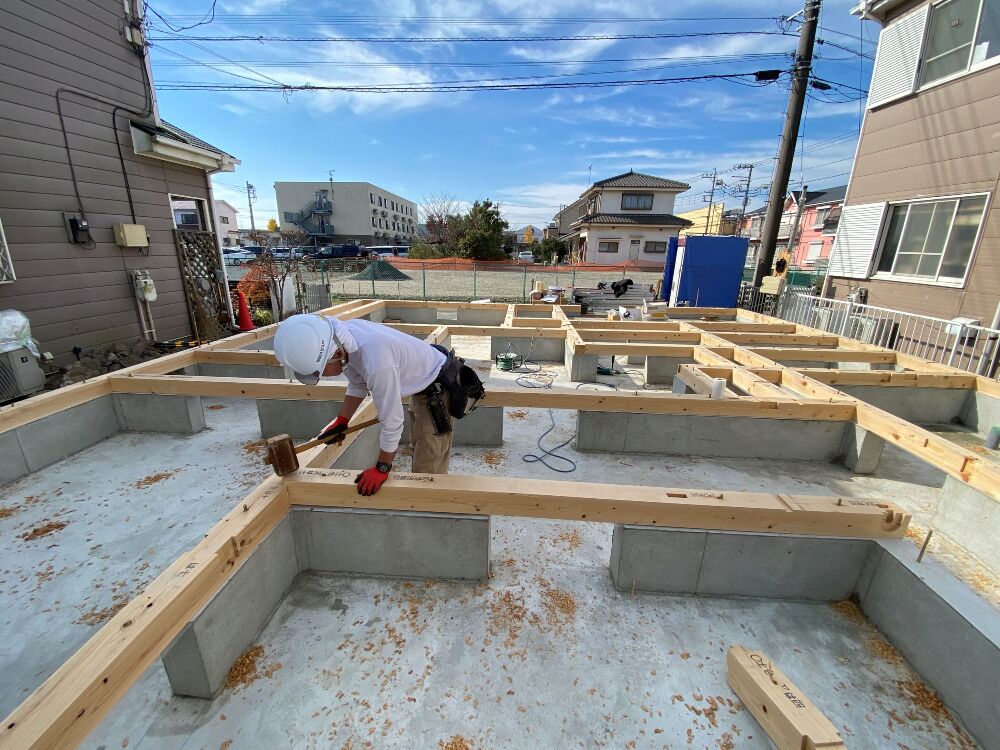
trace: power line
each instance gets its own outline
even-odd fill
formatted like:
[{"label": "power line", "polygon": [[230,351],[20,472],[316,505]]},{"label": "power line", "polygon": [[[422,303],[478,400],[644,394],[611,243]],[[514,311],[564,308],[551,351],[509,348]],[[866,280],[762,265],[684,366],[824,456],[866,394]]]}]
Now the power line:
[{"label": "power line", "polygon": [[[179,36],[175,38],[182,41],[225,42],[286,42],[309,43],[374,43],[385,44],[408,43],[458,43],[592,41],[633,40],[744,36],[796,36],[782,31],[748,31],[717,31],[662,33],[525,36],[433,37],[374,37],[336,37],[332,36],[306,37],[251,35],[221,36]],[[150,41],[175,41],[170,37],[150,37]]]},{"label": "power line", "polygon": [[[559,25],[591,23],[644,24],[651,23],[684,22],[777,21],[777,16],[661,17],[545,17],[421,16],[411,16],[395,19],[388,19],[384,16],[368,15],[352,15],[344,16],[328,15],[297,18],[272,14],[218,14],[214,19],[229,25],[269,25],[279,22],[290,25],[314,25],[319,22],[334,25],[373,25],[384,26],[389,21],[402,24],[409,23],[431,25],[453,25],[457,24],[480,25],[516,25],[539,24]],[[178,22],[186,22],[199,17],[187,14],[168,15],[167,19]],[[156,13],[165,22],[169,22]]]},{"label": "power line", "polygon": [[217,91],[273,91],[282,92],[307,91],[336,91],[356,93],[406,93],[480,91],[503,91],[549,89],[626,87],[650,85],[659,85],[708,80],[736,80],[742,78],[752,78],[755,73],[742,73],[714,74],[669,78],[533,83],[488,85],[478,84],[454,84],[426,83],[381,85],[377,84],[297,85],[266,85],[262,84],[192,83],[160,84],[158,88],[165,90]]}]

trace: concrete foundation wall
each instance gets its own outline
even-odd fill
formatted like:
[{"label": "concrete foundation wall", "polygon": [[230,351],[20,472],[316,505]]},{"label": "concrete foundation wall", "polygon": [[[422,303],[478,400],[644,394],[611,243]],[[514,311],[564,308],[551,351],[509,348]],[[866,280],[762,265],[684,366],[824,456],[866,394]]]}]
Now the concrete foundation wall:
[{"label": "concrete foundation wall", "polygon": [[281,379],[285,378],[284,368],[279,366],[259,365],[238,365],[207,363],[200,363],[194,366],[194,371],[185,373],[209,377],[248,378],[262,378]]},{"label": "concrete foundation wall", "polygon": [[650,356],[645,358],[645,366],[644,375],[646,384],[658,384],[671,385],[678,370],[678,368],[681,364],[690,363],[692,360],[678,358],[662,357],[654,357]]},{"label": "concrete foundation wall", "polygon": [[242,350],[273,351],[273,336],[268,338],[259,340],[239,348]]},{"label": "concrete foundation wall", "polygon": [[670,529],[618,524],[614,527],[610,566],[612,581],[619,590],[667,593],[831,601],[851,596],[872,542],[865,540],[805,536]]},{"label": "concrete foundation wall", "polygon": [[621,453],[643,453],[740,458],[773,458],[834,461],[841,455],[845,423],[829,421],[710,416],[695,416],[679,414],[637,414],[579,411],[577,421],[576,449],[582,451]]},{"label": "concrete foundation wall", "polygon": [[405,323],[422,324],[449,324],[483,326],[498,326],[503,324],[507,313],[503,310],[496,310],[489,308],[452,309],[447,307],[437,308],[432,306],[420,308],[408,307],[393,307],[390,302],[384,310],[383,320],[387,318],[401,320]]},{"label": "concrete foundation wall", "polygon": [[877,435],[853,423],[845,424],[842,445],[842,460],[847,467],[857,474],[873,474],[878,467],[885,444],[885,440]]},{"label": "concrete foundation wall", "polygon": [[120,428],[125,431],[138,432],[157,432],[181,434],[194,434],[206,428],[206,423],[200,397],[150,394],[112,394]]},{"label": "concrete foundation wall", "polygon": [[287,434],[296,439],[306,439],[314,437],[328,424],[337,417],[343,402],[337,401],[305,401],[282,399],[257,399],[256,402],[262,438],[267,438],[282,434]]},{"label": "concrete foundation wall", "polygon": [[946,476],[941,495],[932,523],[932,527],[957,541],[994,570],[1000,572],[1000,545],[997,541],[997,531],[1000,527],[1000,503],[985,494],[950,476]]},{"label": "concrete foundation wall", "polygon": [[[503,407],[489,407],[481,406],[461,420],[453,419],[452,423],[454,432],[453,445],[498,446],[502,445],[504,424],[503,413]],[[408,407],[404,414],[404,429],[400,445],[409,445],[412,422]]]},{"label": "concrete foundation wall", "polygon": [[940,565],[929,558],[917,564],[915,547],[906,540],[888,540],[872,544],[873,549],[859,578],[857,594],[861,607],[883,635],[888,638],[953,711],[986,750],[1000,750],[1000,679],[1000,619],[994,609]]},{"label": "concrete foundation wall", "polygon": [[985,437],[994,425],[1000,427],[1000,399],[974,391],[965,391],[965,400],[961,412],[961,420],[963,424],[975,430],[980,436]]},{"label": "concrete foundation wall", "polygon": [[0,434],[0,486],[6,485],[27,474],[44,468],[66,457],[98,443],[114,435],[121,429],[113,395],[105,395]]},{"label": "concrete foundation wall", "polygon": [[413,578],[431,578],[485,580],[489,572],[490,520],[488,516],[477,516],[354,509],[297,507],[292,510],[293,526],[298,554],[304,568],[319,571]]},{"label": "concrete foundation wall", "polygon": [[491,359],[510,350],[522,356],[535,361],[556,362],[565,362],[565,339],[509,337],[498,336],[491,338]]},{"label": "concrete foundation wall", "polygon": [[568,378],[574,382],[596,382],[598,358],[596,355],[576,355],[571,344],[567,340],[564,344],[564,363]]},{"label": "concrete foundation wall", "polygon": [[944,424],[960,421],[968,390],[958,389],[894,386],[869,386],[837,385],[838,389],[901,418],[916,424]]},{"label": "concrete foundation wall", "polygon": [[240,655],[254,643],[283,599],[286,592],[301,569],[296,551],[291,518],[286,516],[257,547],[223,587],[192,619],[163,653],[162,662],[174,694],[209,699],[213,698],[221,692],[233,664]]},{"label": "concrete foundation wall", "polygon": [[333,463],[331,468],[341,468],[362,470],[371,466],[375,463],[379,451],[380,425],[374,425],[359,432],[354,440]]}]

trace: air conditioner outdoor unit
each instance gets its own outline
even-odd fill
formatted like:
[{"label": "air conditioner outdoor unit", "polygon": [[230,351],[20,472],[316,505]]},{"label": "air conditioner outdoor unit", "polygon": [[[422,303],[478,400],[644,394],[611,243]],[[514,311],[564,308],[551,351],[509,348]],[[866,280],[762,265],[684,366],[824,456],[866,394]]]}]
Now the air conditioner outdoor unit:
[{"label": "air conditioner outdoor unit", "polygon": [[45,378],[43,371],[38,365],[35,357],[27,347],[22,347],[5,352],[0,353],[0,403],[4,403],[36,393],[44,388]]}]

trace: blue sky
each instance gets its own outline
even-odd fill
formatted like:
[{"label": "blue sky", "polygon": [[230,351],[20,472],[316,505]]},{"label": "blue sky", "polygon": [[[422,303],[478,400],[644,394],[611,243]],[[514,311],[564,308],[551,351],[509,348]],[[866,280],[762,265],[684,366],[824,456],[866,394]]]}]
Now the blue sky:
[{"label": "blue sky", "polygon": [[[369,181],[420,203],[425,197],[445,195],[464,203],[487,197],[501,203],[511,226],[542,225],[594,180],[633,169],[692,183],[692,189],[678,198],[677,212],[702,207],[710,183],[699,176],[715,167],[723,171],[740,162],[756,162],[752,185],[762,191],[770,179],[787,96],[787,75],[777,83],[757,88],[720,79],[660,85],[507,91],[365,93],[333,91],[235,91],[172,89],[193,84],[278,85],[364,85],[470,81],[533,83],[654,79],[786,69],[798,36],[745,33],[781,31],[776,17],[801,11],[801,3],[766,0],[587,2],[504,0],[482,3],[394,0],[353,3],[293,0],[217,0],[214,21],[176,33],[152,13],[153,67],[161,116],[243,160],[236,172],[215,177],[216,195],[239,208],[241,226],[250,224],[242,185],[248,180],[257,188],[256,216],[260,222],[276,215],[274,181],[328,179]],[[867,89],[878,26],[850,16],[851,0],[826,0],[821,16],[815,75],[839,85],[826,92],[811,92],[791,184],[820,188],[846,183],[860,123],[858,89]],[[150,6],[176,28],[197,23],[211,7],[211,0],[150,0]],[[501,37],[499,42],[301,42],[269,40],[292,37],[468,38]],[[737,31],[728,35],[657,39],[598,39],[551,41],[509,41],[510,37],[590,36]],[[188,41],[178,37],[265,37],[270,41]],[[739,175],[729,172],[720,176],[730,186]],[[738,199],[725,197],[726,206],[738,207]]]}]

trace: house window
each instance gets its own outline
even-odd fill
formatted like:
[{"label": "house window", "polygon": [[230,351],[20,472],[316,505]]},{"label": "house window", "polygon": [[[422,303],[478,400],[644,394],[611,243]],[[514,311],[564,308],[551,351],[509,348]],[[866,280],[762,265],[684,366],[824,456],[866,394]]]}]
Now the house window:
[{"label": "house window", "polygon": [[947,0],[932,7],[921,64],[920,83],[926,84],[956,73],[960,73],[981,62],[1000,54],[1000,6],[992,0]]},{"label": "house window", "polygon": [[370,192],[370,201],[372,205],[375,205],[375,199],[374,194]]},{"label": "house window", "polygon": [[225,216],[220,216],[220,223],[225,224],[229,224],[229,217]]},{"label": "house window", "polygon": [[619,244],[618,241],[601,241],[598,245],[598,253],[617,253]]},{"label": "house window", "polygon": [[804,261],[807,263],[815,263],[821,256],[824,242],[820,241],[814,241],[809,243],[806,255]]},{"label": "house window", "polygon": [[378,199],[378,204],[381,208],[383,205],[383,200],[381,196]]},{"label": "house window", "polygon": [[889,217],[876,269],[877,273],[931,280],[960,280],[964,278],[983,216],[987,198],[981,195],[956,199],[908,203],[891,206]]},{"label": "house window", "polygon": [[653,205],[653,194],[648,194],[623,193],[621,206],[622,210],[651,210]]},{"label": "house window", "polygon": [[647,241],[645,244],[645,253],[666,253],[667,241]]},{"label": "house window", "polygon": [[831,210],[831,206],[817,209],[812,229],[822,229],[825,222]]}]

